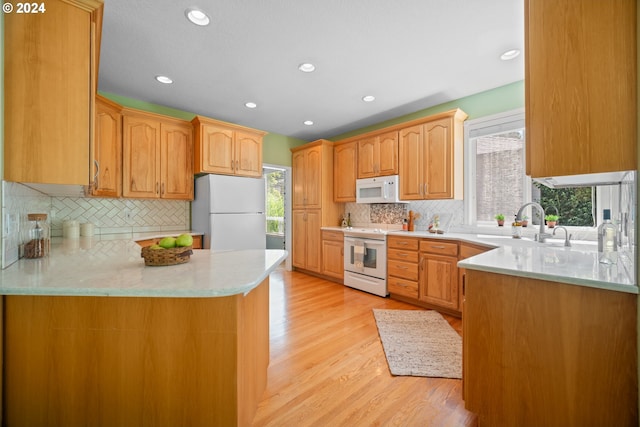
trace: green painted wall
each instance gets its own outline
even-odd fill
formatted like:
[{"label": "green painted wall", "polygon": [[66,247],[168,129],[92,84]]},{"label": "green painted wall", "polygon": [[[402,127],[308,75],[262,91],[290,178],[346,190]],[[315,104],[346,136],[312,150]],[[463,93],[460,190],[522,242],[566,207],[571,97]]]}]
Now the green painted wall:
[{"label": "green painted wall", "polygon": [[[304,144],[306,141],[274,133],[268,133],[263,139],[263,162],[269,164],[284,166],[291,166],[291,155],[290,148]],[[110,93],[99,91],[101,95],[123,106],[136,109],[155,113],[190,121],[196,114],[126,97]]]},{"label": "green painted wall", "polygon": [[457,108],[460,108],[468,114],[468,119],[473,119],[519,108],[524,108],[524,80],[513,83],[432,107],[418,111],[376,124],[336,136],[330,139],[336,141],[389,126],[439,113]]}]

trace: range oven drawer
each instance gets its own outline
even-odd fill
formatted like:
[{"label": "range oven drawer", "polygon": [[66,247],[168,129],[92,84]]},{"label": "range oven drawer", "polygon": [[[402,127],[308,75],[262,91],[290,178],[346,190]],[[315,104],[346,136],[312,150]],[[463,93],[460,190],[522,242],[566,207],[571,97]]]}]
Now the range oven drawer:
[{"label": "range oven drawer", "polygon": [[417,281],[418,279],[418,264],[400,261],[392,260],[388,261],[387,269],[388,275],[402,278],[410,280]]}]

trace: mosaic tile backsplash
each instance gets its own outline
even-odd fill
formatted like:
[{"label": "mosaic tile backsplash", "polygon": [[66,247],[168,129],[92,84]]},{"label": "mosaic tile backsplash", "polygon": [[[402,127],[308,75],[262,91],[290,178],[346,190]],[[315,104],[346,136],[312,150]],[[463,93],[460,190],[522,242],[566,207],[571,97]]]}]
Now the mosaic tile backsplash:
[{"label": "mosaic tile backsplash", "polygon": [[188,230],[190,226],[190,205],[188,201],[93,198],[53,197],[45,195],[22,184],[3,181],[2,203],[3,221],[2,245],[3,255],[3,269],[17,259],[18,247],[22,243],[21,231],[28,228],[27,213],[48,213],[52,237],[62,236],[62,223],[67,220],[76,220],[80,223],[93,223],[95,234],[113,234],[143,232]]},{"label": "mosaic tile backsplash", "polygon": [[403,219],[408,216],[408,211],[411,210],[420,215],[420,219],[416,220],[415,225],[417,230],[426,230],[429,224],[436,215],[440,217],[441,228],[445,230],[452,226],[462,225],[463,221],[463,215],[464,205],[462,200],[436,200],[432,201],[417,201],[409,203],[387,204],[367,204],[345,203],[345,213],[350,213],[353,225],[365,227],[372,227],[382,225],[386,225],[390,228],[399,228],[396,226],[401,226]]}]

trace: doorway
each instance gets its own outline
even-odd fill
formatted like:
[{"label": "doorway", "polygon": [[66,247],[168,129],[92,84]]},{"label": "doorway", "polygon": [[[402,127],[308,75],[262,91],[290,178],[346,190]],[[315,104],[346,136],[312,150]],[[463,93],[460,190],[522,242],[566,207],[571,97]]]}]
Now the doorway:
[{"label": "doorway", "polygon": [[[272,165],[263,165],[263,175],[265,179],[266,189],[266,249],[282,249],[290,251],[291,245],[291,225],[289,219],[291,216],[291,167]],[[290,253],[285,262],[286,270],[292,270]]]}]

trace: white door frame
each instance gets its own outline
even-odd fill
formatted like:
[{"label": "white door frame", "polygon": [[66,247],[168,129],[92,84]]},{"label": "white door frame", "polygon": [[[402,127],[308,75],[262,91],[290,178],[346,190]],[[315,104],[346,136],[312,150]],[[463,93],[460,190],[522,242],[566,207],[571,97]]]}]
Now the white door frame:
[{"label": "white door frame", "polygon": [[285,266],[286,270],[291,271],[292,269],[292,257],[291,253],[292,241],[292,226],[291,222],[292,216],[291,196],[292,190],[292,176],[291,178],[292,171],[292,167],[265,163],[263,166],[263,172],[265,168],[270,169],[277,169],[285,171],[285,247],[288,252],[288,255],[285,261]]}]

